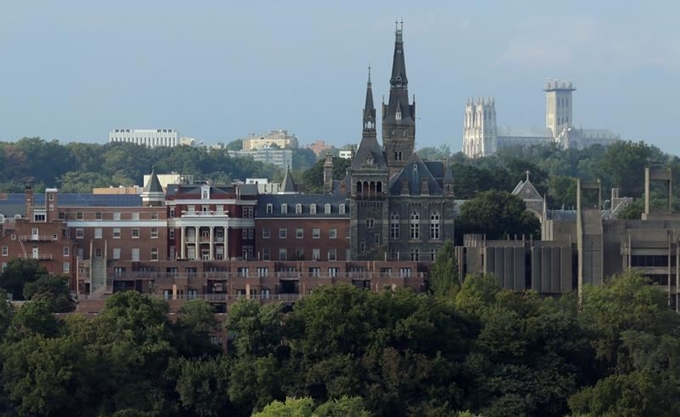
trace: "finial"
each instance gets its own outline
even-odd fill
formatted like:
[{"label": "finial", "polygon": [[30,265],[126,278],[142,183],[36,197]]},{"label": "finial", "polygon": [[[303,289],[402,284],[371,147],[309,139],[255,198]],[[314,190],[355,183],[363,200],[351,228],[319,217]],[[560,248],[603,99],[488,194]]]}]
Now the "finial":
[{"label": "finial", "polygon": [[526,175],[526,179],[527,183],[529,180],[530,172],[528,169],[527,171],[525,171]]},{"label": "finial", "polygon": [[368,83],[370,86],[371,82],[371,66],[369,61],[368,70]]},{"label": "finial", "polygon": [[400,30],[403,30],[403,26],[404,22],[403,23],[403,18],[402,16],[400,23]]}]

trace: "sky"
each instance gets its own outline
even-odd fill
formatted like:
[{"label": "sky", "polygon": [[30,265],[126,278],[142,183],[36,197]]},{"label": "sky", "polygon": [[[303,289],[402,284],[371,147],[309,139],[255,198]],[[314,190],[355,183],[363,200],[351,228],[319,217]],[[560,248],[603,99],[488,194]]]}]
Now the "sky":
[{"label": "sky", "polygon": [[676,22],[680,2],[627,0],[548,2],[544,0],[486,1],[393,1],[244,0],[144,0],[0,1],[0,142],[36,136],[51,140],[105,143],[112,128],[172,128],[211,145],[280,128],[295,134],[303,145],[320,139],[337,146],[360,143],[368,64],[372,67],[373,88],[376,104],[387,95],[394,42],[395,19],[403,20],[406,64],[410,93],[415,95],[418,113],[416,147],[448,145],[454,152],[461,149],[464,105],[468,97],[495,97],[498,126],[540,127],[545,125],[544,83],[550,78],[574,82],[574,119],[576,126],[611,129],[626,139],[650,143],[669,153],[678,154],[674,132],[680,86],[680,26]]}]

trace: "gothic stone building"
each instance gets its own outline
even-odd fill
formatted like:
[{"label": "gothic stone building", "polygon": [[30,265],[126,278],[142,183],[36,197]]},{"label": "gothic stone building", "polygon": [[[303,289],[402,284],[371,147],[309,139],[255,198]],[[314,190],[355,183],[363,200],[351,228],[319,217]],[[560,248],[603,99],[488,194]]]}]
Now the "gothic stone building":
[{"label": "gothic stone building", "polygon": [[437,251],[445,240],[453,239],[454,215],[453,175],[443,161],[423,161],[415,150],[415,131],[416,126],[415,101],[409,102],[402,30],[402,26],[397,28],[388,103],[382,103],[382,146],[377,142],[376,121],[376,111],[373,103],[372,86],[369,72],[363,118],[363,132],[362,139],[344,185],[350,190],[350,258],[360,260],[403,260],[427,262],[433,260]]}]

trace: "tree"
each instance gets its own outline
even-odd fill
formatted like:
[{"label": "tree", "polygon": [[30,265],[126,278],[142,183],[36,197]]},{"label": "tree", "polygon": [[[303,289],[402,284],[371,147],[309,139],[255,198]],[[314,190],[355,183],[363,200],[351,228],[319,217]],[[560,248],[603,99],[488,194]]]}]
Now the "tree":
[{"label": "tree", "polygon": [[72,312],[75,308],[75,304],[71,298],[71,293],[68,285],[69,277],[66,275],[49,275],[40,277],[37,281],[27,283],[24,288],[24,298],[28,300],[42,300],[48,303],[52,311],[56,313]]},{"label": "tree", "polygon": [[435,261],[432,265],[428,280],[429,290],[435,297],[452,298],[460,287],[460,285],[455,257],[455,247],[451,241],[446,241],[437,254]]},{"label": "tree", "polygon": [[181,355],[189,357],[198,357],[206,355],[217,355],[220,351],[220,347],[211,342],[211,336],[217,330],[218,326],[215,316],[215,309],[208,301],[202,300],[189,300],[183,304],[178,313],[178,318],[174,326],[175,340],[175,345]]},{"label": "tree", "polygon": [[540,234],[540,224],[537,218],[526,210],[525,203],[517,196],[505,191],[497,191],[494,190],[480,193],[474,198],[464,203],[461,207],[460,215],[457,220],[459,233],[476,233],[485,234],[488,239],[498,239],[515,236],[533,236],[538,238]]},{"label": "tree", "polygon": [[226,150],[239,151],[243,149],[243,140],[241,139],[237,139],[228,143],[225,147]]},{"label": "tree", "polygon": [[[310,168],[303,173],[302,179],[308,193],[318,193],[323,192],[324,188],[323,178],[323,169],[324,159],[320,159]],[[333,165],[333,180],[340,180],[344,178],[352,162],[351,160],[337,157],[332,157]]]},{"label": "tree", "polygon": [[285,402],[278,401],[274,401],[268,405],[260,412],[253,414],[253,417],[313,417],[314,402],[311,398],[307,397],[305,398],[286,398]]},{"label": "tree", "polygon": [[52,306],[47,302],[43,300],[25,302],[16,312],[12,318],[8,329],[6,339],[12,341],[18,341],[24,339],[33,335],[37,335],[48,338],[57,336],[61,329],[60,322],[54,315],[52,311]]},{"label": "tree", "polygon": [[229,400],[228,390],[231,366],[232,360],[227,356],[219,356],[214,358],[198,359],[179,359],[171,363],[170,368],[171,379],[175,381],[175,389],[179,397],[181,405],[184,409],[191,411],[202,417],[208,417],[229,414],[233,407]]},{"label": "tree", "polygon": [[275,353],[277,348],[281,343],[282,336],[283,304],[273,303],[262,305],[258,301],[241,300],[231,306],[225,325],[229,332],[235,336],[234,347],[240,356],[264,356]]},{"label": "tree", "polygon": [[26,259],[14,258],[9,261],[6,268],[0,275],[0,287],[6,290],[8,294],[11,294],[14,300],[23,300],[24,288],[25,284],[39,280],[40,278],[49,275],[46,269],[38,260],[32,259]]}]

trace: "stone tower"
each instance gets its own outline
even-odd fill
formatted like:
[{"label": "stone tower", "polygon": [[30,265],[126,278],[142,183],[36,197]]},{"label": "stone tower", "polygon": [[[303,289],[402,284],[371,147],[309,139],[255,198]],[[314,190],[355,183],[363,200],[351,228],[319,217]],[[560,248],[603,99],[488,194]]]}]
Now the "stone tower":
[{"label": "stone tower", "polygon": [[554,138],[558,137],[563,129],[572,126],[573,120],[572,108],[573,104],[572,97],[572,92],[576,90],[572,82],[551,80],[547,82],[544,89],[546,93],[546,127],[551,129]]},{"label": "stone tower", "polygon": [[375,255],[379,248],[387,243],[388,223],[388,199],[387,193],[389,178],[389,169],[383,151],[377,141],[376,124],[376,111],[374,106],[369,67],[369,71],[363,117],[362,139],[349,171],[351,183],[350,206],[350,234],[351,238],[350,251],[351,259],[366,259]]},{"label": "stone tower", "polygon": [[495,102],[494,98],[479,98],[476,102],[472,100],[467,101],[465,109],[463,140],[463,152],[469,157],[473,158],[491,155],[497,151],[497,132]]},{"label": "stone tower", "polygon": [[395,36],[395,45],[393,58],[392,73],[390,80],[390,90],[388,104],[382,103],[382,116],[383,120],[382,127],[383,147],[390,175],[397,173],[403,168],[415,148],[415,99],[410,105],[408,95],[408,81],[406,73],[403,40],[403,22],[396,27]]}]

